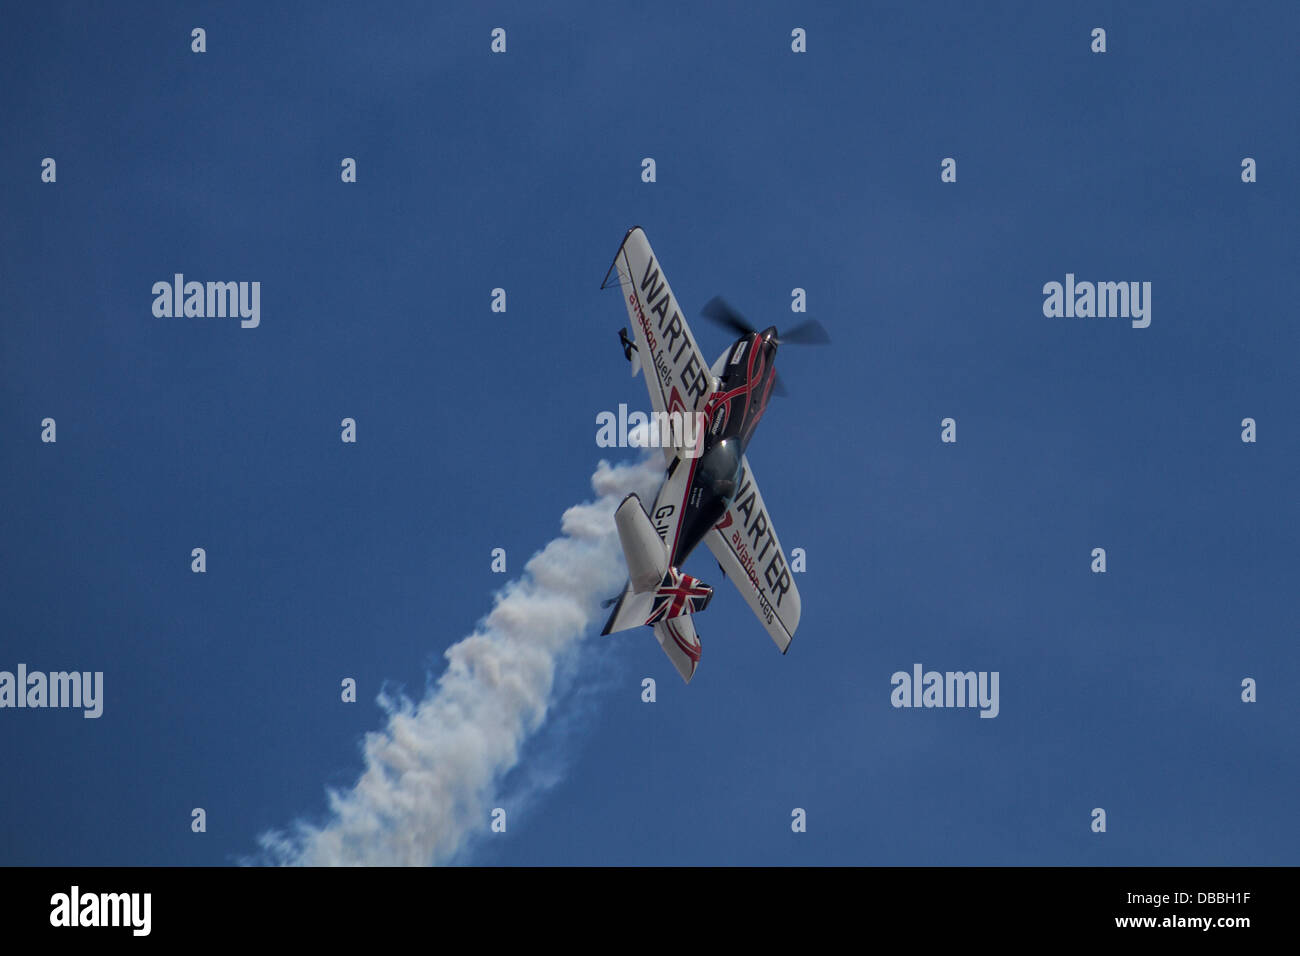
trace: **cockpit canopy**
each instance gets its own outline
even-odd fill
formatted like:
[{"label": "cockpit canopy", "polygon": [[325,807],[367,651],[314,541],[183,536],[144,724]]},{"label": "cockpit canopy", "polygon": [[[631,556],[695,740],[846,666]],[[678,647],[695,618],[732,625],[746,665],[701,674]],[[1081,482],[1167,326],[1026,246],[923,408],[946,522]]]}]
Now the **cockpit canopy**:
[{"label": "cockpit canopy", "polygon": [[742,458],[739,439],[733,437],[722,440],[706,453],[701,460],[698,474],[710,490],[729,504],[734,495]]}]

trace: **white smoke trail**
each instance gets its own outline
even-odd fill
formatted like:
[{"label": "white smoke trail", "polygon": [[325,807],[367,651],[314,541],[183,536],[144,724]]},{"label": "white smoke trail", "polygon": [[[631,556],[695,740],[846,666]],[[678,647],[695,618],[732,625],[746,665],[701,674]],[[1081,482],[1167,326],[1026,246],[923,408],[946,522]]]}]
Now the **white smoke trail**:
[{"label": "white smoke trail", "polygon": [[614,467],[601,460],[591,482],[599,500],[568,508],[562,519],[562,534],[529,560],[522,576],[497,593],[495,607],[472,634],[447,649],[448,669],[419,704],[380,697],[390,716],[385,729],[367,734],[364,745],[365,769],[352,790],[329,791],[330,819],[321,827],[299,821],[289,833],[269,832],[258,841],[273,862],[309,865],[429,865],[448,861],[473,834],[487,829],[495,790],[503,775],[518,763],[521,747],[546,719],[559,658],[571,649],[600,615],[599,600],[618,592],[626,575],[612,515],[625,494],[635,491],[648,501],[664,471],[659,458]]}]

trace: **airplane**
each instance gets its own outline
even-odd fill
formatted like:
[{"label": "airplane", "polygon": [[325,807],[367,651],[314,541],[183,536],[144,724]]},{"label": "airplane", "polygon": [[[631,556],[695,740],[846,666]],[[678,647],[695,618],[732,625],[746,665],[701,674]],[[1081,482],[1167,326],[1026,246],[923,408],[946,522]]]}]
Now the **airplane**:
[{"label": "airplane", "polygon": [[648,625],[683,680],[689,684],[699,664],[702,646],[692,618],[708,606],[714,589],[679,568],[702,540],[784,655],[788,650],[801,615],[801,600],[745,451],[772,395],[783,393],[773,362],[781,344],[826,344],[830,340],[817,320],[807,320],[781,336],[774,326],[758,332],[721,298],[713,298],[701,314],[740,335],[711,365],[707,364],[643,230],[635,226],[627,232],[600,288],[609,288],[616,272],[633,333],[620,329],[620,345],[634,375],[643,370],[659,433],[667,464],[666,475],[649,512],[635,493],[627,496],[615,512],[615,523],[630,575],[622,593],[604,604],[613,608],[602,635]]}]

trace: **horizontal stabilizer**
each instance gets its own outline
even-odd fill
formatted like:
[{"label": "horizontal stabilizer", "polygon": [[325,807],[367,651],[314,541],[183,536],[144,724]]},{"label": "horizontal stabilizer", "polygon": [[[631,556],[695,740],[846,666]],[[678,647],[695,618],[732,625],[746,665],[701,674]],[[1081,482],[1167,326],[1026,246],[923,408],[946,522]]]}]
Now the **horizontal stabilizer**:
[{"label": "horizontal stabilizer", "polygon": [[623,501],[615,513],[615,522],[627,564],[633,591],[638,594],[654,590],[661,582],[667,569],[667,557],[664,545],[643,507],[637,494],[630,494]]},{"label": "horizontal stabilizer", "polygon": [[614,604],[614,608],[601,633],[605,635],[644,625],[651,611],[656,592],[634,593],[629,580],[624,590]]},{"label": "horizontal stabilizer", "polygon": [[699,663],[702,647],[690,616],[683,616],[661,621],[654,626],[655,635],[664,651],[686,683],[690,682]]},{"label": "horizontal stabilizer", "polygon": [[629,494],[615,511],[615,523],[629,571],[629,580],[618,600],[601,634],[608,634],[646,624],[667,567],[666,549],[636,494]]}]

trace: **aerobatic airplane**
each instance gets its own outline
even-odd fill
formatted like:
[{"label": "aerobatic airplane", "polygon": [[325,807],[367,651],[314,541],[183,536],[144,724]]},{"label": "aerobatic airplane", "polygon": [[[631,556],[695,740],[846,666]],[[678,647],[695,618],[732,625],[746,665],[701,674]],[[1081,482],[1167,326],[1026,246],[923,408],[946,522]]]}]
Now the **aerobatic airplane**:
[{"label": "aerobatic airplane", "polygon": [[703,308],[703,315],[741,335],[711,366],[707,365],[643,231],[635,226],[627,232],[601,287],[607,288],[616,272],[634,335],[620,329],[620,342],[634,374],[643,369],[656,423],[675,440],[662,443],[668,466],[666,477],[648,513],[635,493],[624,499],[614,517],[630,576],[622,594],[606,603],[614,606],[603,635],[642,625],[651,626],[658,641],[686,683],[694,676],[702,651],[692,616],[707,607],[714,589],[679,569],[696,546],[703,540],[782,652],[787,652],[800,618],[801,599],[744,451],[774,391],[782,393],[773,364],[778,345],[790,343],[823,344],[830,341],[820,324],[810,319],[781,337],[774,326],[758,332],[718,297]]}]

